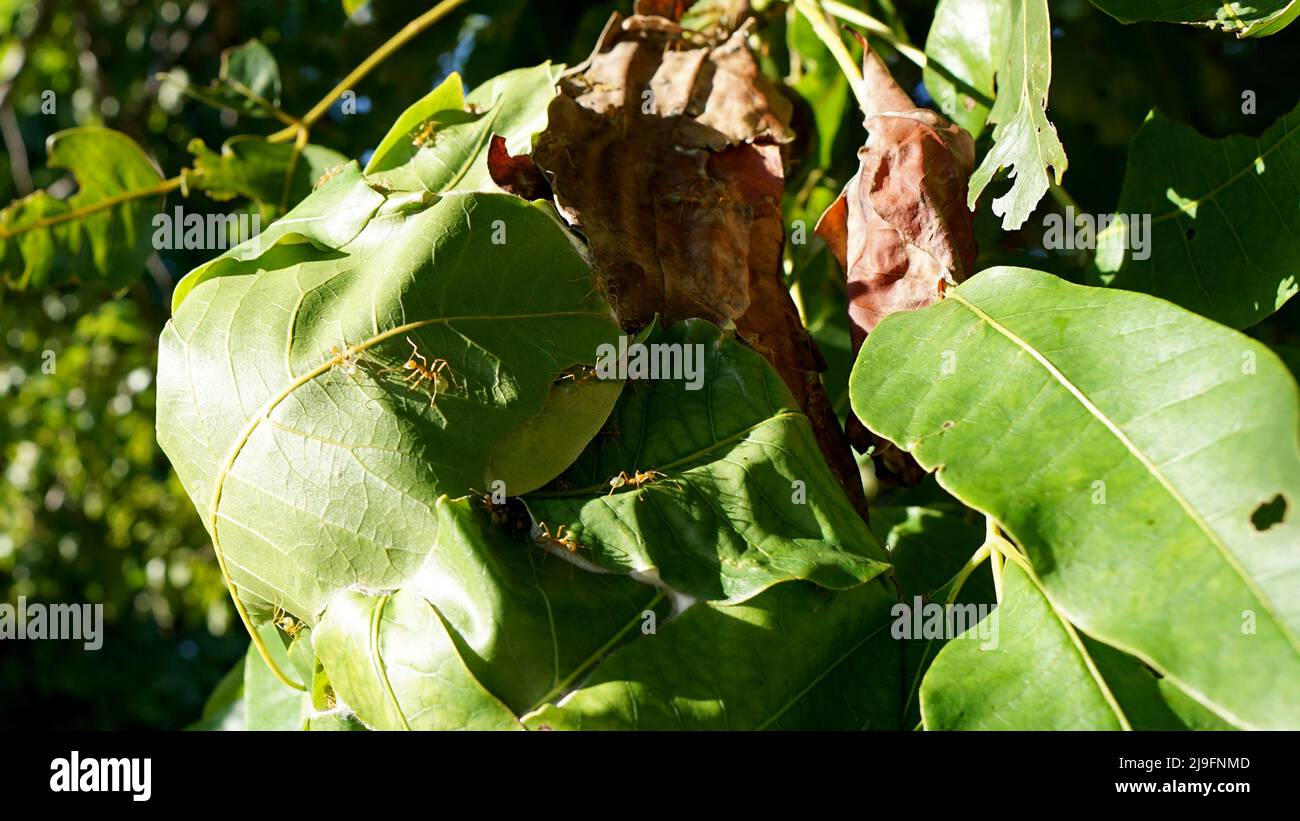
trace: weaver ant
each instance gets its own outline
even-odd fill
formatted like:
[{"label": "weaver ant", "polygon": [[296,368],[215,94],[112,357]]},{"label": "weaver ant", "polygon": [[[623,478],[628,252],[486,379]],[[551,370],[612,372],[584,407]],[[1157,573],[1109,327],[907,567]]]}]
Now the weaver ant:
[{"label": "weaver ant", "polygon": [[609,480],[610,490],[608,495],[612,495],[614,491],[627,486],[638,488],[653,481],[670,478],[655,469],[648,471],[636,471],[630,476],[625,470]]},{"label": "weaver ant", "polygon": [[551,545],[563,548],[570,553],[575,553],[582,545],[578,543],[571,532],[565,536],[566,525],[560,524],[553,535],[545,522],[539,522],[537,526],[538,533],[534,538],[538,543]]},{"label": "weaver ant", "polygon": [[293,639],[303,626],[303,622],[297,620],[281,608],[277,607],[273,617],[273,623],[289,637]]},{"label": "weaver ant", "polygon": [[406,340],[411,346],[412,350],[407,360],[400,366],[381,369],[380,373],[396,371],[408,371],[409,373],[403,380],[412,390],[427,380],[430,394],[430,405],[433,406],[436,402],[439,391],[445,386],[452,385],[450,374],[444,375],[444,371],[448,371],[450,366],[447,360],[436,357],[431,364],[420,352],[416,344],[407,336]]}]

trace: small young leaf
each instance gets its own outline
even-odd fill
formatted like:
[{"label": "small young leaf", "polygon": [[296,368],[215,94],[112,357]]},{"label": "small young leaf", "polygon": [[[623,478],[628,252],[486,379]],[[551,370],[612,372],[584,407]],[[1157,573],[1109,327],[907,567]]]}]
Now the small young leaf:
[{"label": "small young leaf", "polygon": [[1017,230],[1028,218],[1050,186],[1047,168],[1053,169],[1058,185],[1067,168],[1068,160],[1055,128],[1046,115],[1051,72],[1051,28],[1047,0],[1024,0],[1012,4],[1011,26],[1006,59],[998,71],[996,99],[987,119],[995,124],[993,132],[994,145],[971,177],[968,204],[973,210],[980,195],[1001,168],[1011,168],[1012,186],[1009,192],[993,201],[993,212],[1003,218],[1002,225],[1005,230]]},{"label": "small young leaf", "polygon": [[[232,110],[246,116],[266,118],[275,116],[280,104],[281,80],[277,62],[269,50],[256,38],[240,46],[222,51],[219,77],[207,86],[184,84],[179,86],[185,94],[210,106]],[[175,83],[170,75],[162,74],[158,78],[167,83]]]},{"label": "small young leaf", "polygon": [[115,290],[129,283],[141,274],[145,260],[152,251],[150,221],[162,205],[162,177],[141,148],[126,135],[100,127],[66,129],[51,136],[47,144],[48,165],[70,171],[78,186],[75,194],[61,201],[42,190],[14,202],[0,212],[0,263],[5,281],[13,288],[42,288],[75,277],[88,281],[93,274]]},{"label": "small young leaf", "polygon": [[291,207],[306,198],[323,175],[347,162],[346,157],[331,149],[312,144],[305,145],[300,152],[289,143],[272,143],[263,138],[245,135],[233,137],[225,142],[219,154],[210,150],[197,138],[190,143],[189,150],[194,156],[193,166],[182,171],[187,189],[205,191],[213,200],[222,201],[242,196],[266,206],[274,214],[283,207]]}]

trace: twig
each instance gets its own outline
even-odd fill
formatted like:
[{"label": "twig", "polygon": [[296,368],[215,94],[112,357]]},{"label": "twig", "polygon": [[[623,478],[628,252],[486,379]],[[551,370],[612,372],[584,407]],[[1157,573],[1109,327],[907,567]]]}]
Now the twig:
[{"label": "twig", "polygon": [[351,89],[380,63],[415,37],[465,3],[468,0],[443,0],[433,8],[411,21],[392,37],[367,57],[309,111],[300,118],[301,126],[289,126],[267,138],[272,142],[280,142],[298,137],[297,130],[301,127],[309,129],[327,112],[332,104],[347,91]]}]

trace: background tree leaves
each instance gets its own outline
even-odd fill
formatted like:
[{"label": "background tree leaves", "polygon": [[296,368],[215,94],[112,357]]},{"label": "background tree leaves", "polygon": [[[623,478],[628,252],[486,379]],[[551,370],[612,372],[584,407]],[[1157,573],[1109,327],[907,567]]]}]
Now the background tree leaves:
[{"label": "background tree leaves", "polygon": [[43,190],[17,200],[0,212],[0,260],[6,281],[12,288],[45,287],[75,277],[96,276],[115,289],[136,277],[150,251],[149,217],[160,209],[163,195],[130,198],[143,190],[158,189],[163,179],[144,151],[126,135],[105,128],[89,127],[64,130],[51,136],[47,148],[49,166],[67,170],[75,177],[78,191],[65,199],[57,199]]},{"label": "background tree leaves", "polygon": [[[1127,169],[1117,212],[1124,218],[1099,236],[1095,275],[1102,283],[1158,295],[1210,318],[1237,328],[1249,327],[1274,312],[1300,290],[1296,272],[1300,265],[1300,198],[1296,191],[1300,162],[1300,106],[1256,137],[1237,135],[1214,140],[1153,111],[1130,145]],[[1136,259],[1129,236],[1134,229],[1145,231],[1150,218],[1146,259]]]},{"label": "background tree leaves", "polygon": [[[280,112],[281,79],[278,64],[268,48],[257,39],[251,39],[240,46],[223,51],[218,78],[205,86],[186,83],[179,86],[185,94],[208,105],[233,110],[245,116],[258,117],[270,117],[283,116]],[[164,82],[174,82],[170,76],[164,74],[159,77]]]}]

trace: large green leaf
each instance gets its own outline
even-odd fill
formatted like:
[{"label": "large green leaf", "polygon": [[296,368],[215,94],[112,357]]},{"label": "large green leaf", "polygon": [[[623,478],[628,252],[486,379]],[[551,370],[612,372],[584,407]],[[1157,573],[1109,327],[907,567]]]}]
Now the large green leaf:
[{"label": "large green leaf", "polygon": [[[1102,283],[1158,295],[1233,327],[1248,327],[1272,313],[1300,290],[1300,202],[1296,173],[1300,166],[1300,110],[1298,106],[1257,138],[1236,135],[1221,139],[1209,139],[1157,112],[1151,114],[1131,144],[1124,184],[1117,212],[1125,218],[1099,237],[1098,272]],[[1146,259],[1134,259],[1134,231],[1146,235]]]},{"label": "large green leaf", "polygon": [[882,578],[843,592],[825,591],[803,581],[779,584],[741,605],[698,604],[651,634],[643,634],[612,654],[574,693],[523,718],[530,729],[895,729],[899,727],[898,646],[888,632],[894,592]]},{"label": "large green leaf", "polygon": [[[356,164],[351,162],[310,196],[255,236],[189,272],[177,285],[172,295],[172,311],[177,314],[190,292],[209,279],[228,275],[246,274],[261,256],[274,250],[282,254],[294,249],[278,246],[310,246],[295,249],[309,255],[312,249],[325,254],[346,246],[370,223],[383,206],[398,202],[365,180]],[[411,207],[420,207],[418,200]]]},{"label": "large green leaf", "polygon": [[[584,572],[538,548],[523,531],[517,538],[470,502],[441,499],[435,504],[440,523],[423,565],[402,590],[376,597],[343,591],[330,600],[314,643],[342,698],[372,727],[388,729],[422,726],[467,726],[465,715],[498,714],[503,705],[510,718],[566,691],[598,662],[606,651],[635,630],[665,597],[653,587],[619,575]],[[404,679],[399,689],[388,669],[403,666],[444,672]],[[388,704],[388,689],[392,688],[398,707]]]},{"label": "large green leaf", "polygon": [[1152,730],[1233,729],[1152,672],[1136,659],[1077,632],[1050,601],[1037,582],[1015,562],[1007,562],[1002,577],[1004,599],[980,634],[973,628],[946,644],[925,679],[921,695],[927,730]]},{"label": "large green leaf", "polygon": [[939,0],[925,45],[927,59],[923,77],[927,91],[941,110],[953,121],[976,137],[983,131],[994,100],[994,74],[1005,64],[1011,25],[1011,3],[1007,0]]},{"label": "large green leaf", "polygon": [[1233,0],[1093,0],[1094,4],[1122,22],[1157,21],[1200,25],[1235,33],[1240,37],[1258,37],[1274,34],[1286,27],[1300,14],[1300,4],[1295,0],[1252,0],[1248,2]]},{"label": "large green leaf", "polygon": [[[311,623],[333,593],[342,588],[394,589],[422,565],[439,526],[433,507],[437,496],[486,489],[500,479],[511,494],[526,492],[550,479],[582,450],[606,414],[575,412],[568,426],[544,425],[550,469],[493,461],[494,448],[546,409],[556,378],[575,365],[594,363],[598,346],[618,336],[608,306],[596,291],[590,270],[548,208],[502,194],[436,196],[423,192],[380,196],[351,215],[329,214],[318,225],[348,227],[339,246],[328,242],[329,231],[315,230],[315,242],[276,242],[260,249],[242,246],[224,255],[222,268],[193,285],[162,334],[159,367],[158,439],[200,512],[237,586]],[[353,175],[335,180],[266,232],[297,219],[293,214],[328,210],[345,194],[374,195]],[[450,365],[434,403],[429,384],[404,383],[413,344],[432,366],[439,357]],[[608,411],[617,396],[592,394]],[[358,231],[352,219],[368,210],[373,214]]]},{"label": "large green leaf", "polygon": [[342,591],[332,599],[316,631],[316,646],[336,686],[369,727],[381,729],[422,730],[496,730],[520,728],[512,712],[473,678],[435,606],[413,591],[372,595],[356,591]]},{"label": "large green leaf", "polygon": [[1051,24],[1046,0],[1024,0],[1012,4],[1011,20],[1005,61],[998,71],[996,99],[987,119],[994,124],[993,136],[994,144],[972,176],[967,200],[972,210],[983,191],[1001,168],[1012,168],[1012,186],[1009,192],[993,201],[993,212],[1003,218],[1003,227],[1008,230],[1017,229],[1025,222],[1049,187],[1048,168],[1052,168],[1058,185],[1069,163],[1055,128],[1046,115],[1051,73]]},{"label": "large green leaf", "polygon": [[1108,730],[1131,729],[1128,720],[1075,630],[1061,618],[1031,577],[1013,561],[1008,561],[1003,572],[1003,602],[989,618],[993,623],[991,640],[981,641],[972,628],[943,647],[926,675],[920,691],[921,711],[927,730]]},{"label": "large green leaf", "polygon": [[1086,633],[1138,657],[1228,721],[1242,727],[1300,727],[1300,552],[1300,519],[1292,508],[1300,498],[1300,399],[1295,382],[1275,355],[1253,340],[1151,296],[1072,285],[1037,271],[997,267],[974,277],[933,308],[891,316],[873,332],[860,353],[852,378],[853,409],[868,426],[910,451],[954,496],[1000,521],[1027,553],[1050,598]]},{"label": "large green leaf", "polygon": [[[682,378],[632,382],[610,418],[606,433],[595,440],[553,488],[527,497],[530,512],[554,532],[562,524],[574,535],[583,557],[614,573],[651,572],[671,588],[694,597],[736,604],[783,580],[806,579],[836,590],[856,586],[885,570],[884,556],[823,460],[808,421],[778,375],[761,355],[733,340],[723,340],[717,329],[701,319],[678,323],[651,336],[648,344],[699,353],[698,391]],[[655,475],[639,487],[611,487],[611,480],[641,472]]]},{"label": "large green leaf", "polygon": [[115,289],[130,283],[142,273],[145,260],[152,251],[150,221],[162,205],[162,195],[133,196],[134,192],[155,190],[163,179],[141,148],[126,135],[104,128],[86,127],[55,132],[47,142],[48,166],[69,170],[77,181],[77,193],[60,201],[42,190],[18,200],[0,212],[0,263],[5,280],[14,288],[45,287],[75,278],[90,282],[96,276]]},{"label": "large green leaf", "polygon": [[498,191],[487,170],[487,151],[493,133],[505,137],[507,150],[513,155],[531,153],[533,137],[546,127],[548,105],[554,94],[554,85],[563,67],[549,63],[508,72],[479,85],[468,97],[462,97],[461,79],[454,74],[400,116],[369,162],[365,171],[388,186],[405,190],[452,191]]}]

